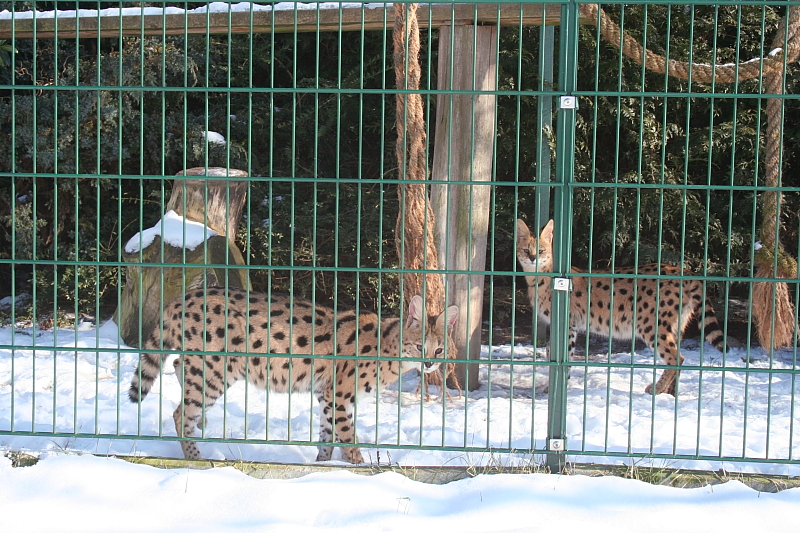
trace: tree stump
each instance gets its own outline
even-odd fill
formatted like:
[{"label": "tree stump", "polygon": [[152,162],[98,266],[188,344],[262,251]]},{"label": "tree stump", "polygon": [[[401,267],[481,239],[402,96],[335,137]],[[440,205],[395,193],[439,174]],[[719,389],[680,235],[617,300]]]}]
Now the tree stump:
[{"label": "tree stump", "polygon": [[[147,337],[159,324],[164,306],[189,290],[212,285],[236,287],[250,289],[247,269],[233,268],[226,265],[245,265],[244,258],[234,242],[245,201],[248,182],[244,181],[200,179],[175,179],[171,196],[166,206],[166,212],[173,211],[184,219],[204,225],[217,234],[202,241],[193,248],[172,245],[158,235],[141,250],[124,251],[123,258],[129,264],[126,268],[126,282],[115,317],[121,337],[130,347],[140,347]],[[177,174],[181,176],[215,176],[246,177],[246,173],[240,170],[220,168],[192,168]],[[176,266],[146,266],[151,263],[172,264]],[[126,245],[136,247],[135,239],[130,239]]]},{"label": "tree stump", "polygon": [[[196,179],[175,179],[171,196],[165,211],[173,210],[179,215],[204,224],[220,235],[227,235],[231,242],[235,242],[235,236],[245,203],[248,181]],[[180,172],[175,176],[247,177],[247,173],[240,170],[214,167],[210,168],[197,167]]]}]

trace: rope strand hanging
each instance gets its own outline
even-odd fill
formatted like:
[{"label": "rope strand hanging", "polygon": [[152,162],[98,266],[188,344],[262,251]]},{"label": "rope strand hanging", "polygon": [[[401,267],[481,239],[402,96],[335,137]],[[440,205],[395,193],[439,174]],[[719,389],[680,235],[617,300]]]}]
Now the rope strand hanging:
[{"label": "rope strand hanging", "polygon": [[[712,65],[669,60],[646,49],[631,36],[623,33],[619,26],[608,17],[599,4],[585,4],[580,7],[582,18],[588,23],[597,25],[604,38],[624,54],[649,70],[678,78],[707,84],[740,82],[763,75],[765,94],[783,95],[783,79],[786,66],[797,61],[800,56],[800,5],[790,5],[784,22],[779,25],[777,34],[772,44],[773,50],[765,57],[756,58],[736,64]],[[768,350],[790,346],[794,340],[794,333],[797,323],[787,283],[755,282],[753,289],[753,305],[757,336],[762,347]],[[777,189],[761,193],[762,223],[760,236],[764,247],[754,255],[757,266],[756,277],[797,279],[800,275],[796,260],[784,251],[779,241],[781,196]],[[779,187],[783,118],[783,98],[771,98],[766,101],[767,127],[765,146],[765,169],[764,182],[767,187]]]},{"label": "rope strand hanging", "polygon": [[[394,3],[395,18],[393,36],[394,66],[396,86],[399,92],[396,97],[396,126],[397,132],[396,155],[400,180],[416,180],[420,183],[409,183],[401,182],[398,186],[399,211],[395,230],[397,251],[403,268],[414,270],[438,270],[438,255],[434,234],[434,216],[428,197],[427,138],[425,128],[422,96],[417,92],[420,86],[421,70],[419,59],[420,37],[417,15],[418,4]],[[407,272],[402,275],[406,305],[414,295],[422,295],[426,303],[426,310],[429,315],[438,315],[444,310],[445,294],[442,275],[435,273],[424,275],[414,272]],[[425,383],[444,387],[444,381],[449,375],[460,394],[461,388],[453,372],[455,364],[446,364],[445,368],[446,376],[442,376],[440,371],[424,374]],[[454,346],[450,346],[447,357],[455,358],[457,354]]]},{"label": "rope strand hanging", "polygon": [[[796,320],[788,286],[784,283],[756,282],[753,288],[753,303],[756,332],[762,347],[769,350],[790,346],[793,342]],[[780,226],[781,194],[779,190],[774,189],[762,193],[762,221],[761,234],[762,248],[755,257],[758,266],[756,277],[798,278],[797,262],[783,250],[779,238]],[[771,98],[766,103],[767,123],[767,132],[765,146],[765,186],[778,188],[781,184],[781,158],[784,100],[779,98]],[[795,44],[800,40],[797,35],[800,30],[800,9],[795,7],[790,11],[795,15],[794,25],[790,21],[789,32],[779,32],[772,45],[776,48],[785,45],[784,40],[792,39]],[[784,94],[784,69],[774,69],[765,76],[765,91],[769,94]],[[797,59],[796,53],[794,57],[787,55],[787,61]]]}]

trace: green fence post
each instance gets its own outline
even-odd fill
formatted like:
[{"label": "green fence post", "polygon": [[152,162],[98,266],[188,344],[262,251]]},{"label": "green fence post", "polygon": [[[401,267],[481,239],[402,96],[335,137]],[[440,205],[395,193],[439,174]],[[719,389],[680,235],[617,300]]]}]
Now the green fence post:
[{"label": "green fence post", "polygon": [[[554,216],[556,221],[553,248],[553,272],[558,276],[565,276],[570,270],[572,202],[571,185],[574,169],[574,151],[577,99],[571,94],[576,90],[577,70],[577,46],[579,23],[577,3],[571,2],[562,7],[562,20],[560,29],[559,76],[559,91],[569,96],[560,96],[557,120],[556,163],[554,186]],[[550,341],[550,361],[556,363],[550,367],[549,378],[548,417],[548,451],[547,464],[551,472],[561,472],[565,466],[566,432],[566,381],[568,377],[568,347],[570,294],[568,290],[552,290],[552,316]],[[557,288],[557,278],[552,278],[553,288]]]}]

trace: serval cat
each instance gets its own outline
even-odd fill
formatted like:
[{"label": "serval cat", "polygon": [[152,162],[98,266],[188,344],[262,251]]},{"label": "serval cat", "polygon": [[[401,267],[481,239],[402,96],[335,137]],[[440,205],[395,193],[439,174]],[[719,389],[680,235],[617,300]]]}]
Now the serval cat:
[{"label": "serval cat", "polygon": [[[698,280],[613,278],[613,295],[610,277],[598,278],[575,276],[570,301],[570,317],[569,358],[574,356],[577,333],[587,331],[587,312],[589,332],[607,337],[621,338],[636,335],[659,355],[664,364],[679,367],[685,358],[679,353],[678,336],[683,333],[691,318],[702,314],[703,305],[705,310],[704,332],[706,340],[718,350],[725,351],[725,339],[713,308],[703,297],[703,284]],[[537,240],[523,221],[517,219],[517,257],[524,271],[534,273],[549,273],[553,271],[552,258],[553,219],[548,222]],[[551,280],[547,277],[526,276],[531,304],[544,322],[550,324],[551,306]],[[665,370],[653,388],[652,384],[646,387],[646,393],[666,393],[674,395],[679,372],[678,368]],[[640,267],[638,273],[668,276],[680,276],[680,268],[664,264],[648,264]],[[632,274],[636,272],[632,267],[616,269],[617,273]],[[585,271],[573,268],[572,272],[581,273]]]},{"label": "serval cat", "polygon": [[[338,313],[309,301],[278,294],[268,295],[231,288],[210,287],[206,290],[194,290],[166,306],[163,315],[163,329],[154,331],[145,342],[144,348],[181,351],[182,355],[175,361],[176,377],[182,381],[183,400],[173,414],[177,435],[192,438],[203,419],[204,409],[209,409],[232,384],[241,379],[247,379],[259,388],[282,392],[314,392],[320,404],[320,443],[332,443],[332,428],[335,422],[336,440],[345,443],[355,443],[353,411],[357,396],[394,383],[401,374],[414,369],[427,373],[436,370],[445,355],[445,338],[452,344],[451,333],[458,316],[458,307],[452,306],[436,318],[427,316],[421,296],[414,296],[408,307],[405,324],[401,325],[399,318],[385,318],[379,321],[376,313],[350,310]],[[158,376],[166,355],[144,353],[132,379],[129,395],[132,402],[142,402]],[[195,441],[181,441],[183,453],[189,460],[202,458]],[[342,447],[344,458],[355,465],[364,461],[358,447]],[[334,446],[320,445],[317,461],[330,460]],[[431,359],[423,362],[405,361],[407,357]],[[336,355],[335,359],[317,359],[314,355]],[[291,354],[309,356],[293,359],[278,354]],[[204,355],[203,351],[227,353],[232,355]],[[392,360],[375,361],[376,356],[397,358]],[[243,352],[258,354],[254,356],[235,355]]]}]

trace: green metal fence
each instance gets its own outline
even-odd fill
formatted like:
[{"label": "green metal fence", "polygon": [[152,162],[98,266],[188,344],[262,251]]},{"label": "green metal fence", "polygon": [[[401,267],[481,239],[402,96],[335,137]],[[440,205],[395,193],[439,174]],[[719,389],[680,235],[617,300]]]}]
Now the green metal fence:
[{"label": "green metal fence", "polygon": [[[340,311],[356,308],[408,320],[411,274],[443,274],[445,305],[458,305],[459,319],[444,352],[458,350],[448,392],[410,372],[361,396],[352,422],[365,462],[412,464],[514,464],[536,460],[558,470],[568,461],[612,463],[646,461],[659,465],[797,474],[796,380],[800,187],[795,176],[797,13],[790,1],[603,2],[563,2],[440,3],[420,6],[420,88],[398,88],[393,71],[393,4],[179,3],[0,1],[0,297],[0,420],[0,448],[37,450],[64,449],[98,453],[182,456],[177,441],[197,440],[203,457],[284,462],[314,461],[323,407],[312,393],[264,391],[242,380],[207,409],[197,437],[177,437],[170,414],[182,403],[181,383],[188,368],[168,364],[182,351],[162,345],[142,349],[152,331],[164,332],[161,310],[175,298],[202,285],[236,286],[255,293],[288,294]],[[425,119],[423,158],[429,170],[421,242],[405,241],[416,179],[396,157],[397,130],[409,141],[415,120],[407,106],[396,113],[396,95],[420,95]],[[694,292],[701,303],[693,323],[675,333],[685,360],[673,395],[644,393],[673,367],[657,357],[671,341],[659,332],[692,310]],[[517,252],[519,218],[535,236],[553,218],[552,269],[525,270]],[[149,397],[136,405],[127,398],[140,353],[168,356]],[[643,326],[650,309],[660,309],[653,346],[613,324]],[[725,354],[705,342],[714,312],[729,346]],[[412,267],[409,250],[434,238],[438,255]],[[577,335],[576,354],[570,358],[571,329],[592,329],[595,320],[611,337]],[[238,355],[256,369],[275,333],[272,324],[261,348]],[[527,285],[551,287],[549,309],[527,295]],[[219,350],[205,344],[208,359],[231,357],[235,330]],[[283,353],[291,382],[307,353]],[[533,245],[534,264],[545,264],[546,238]],[[313,352],[316,361],[341,361],[341,355]],[[299,323],[305,308],[292,304],[287,313]],[[215,387],[203,369],[201,395]],[[678,268],[647,270],[655,262]],[[191,315],[181,309],[181,331]],[[368,356],[388,364],[393,356]]]}]

